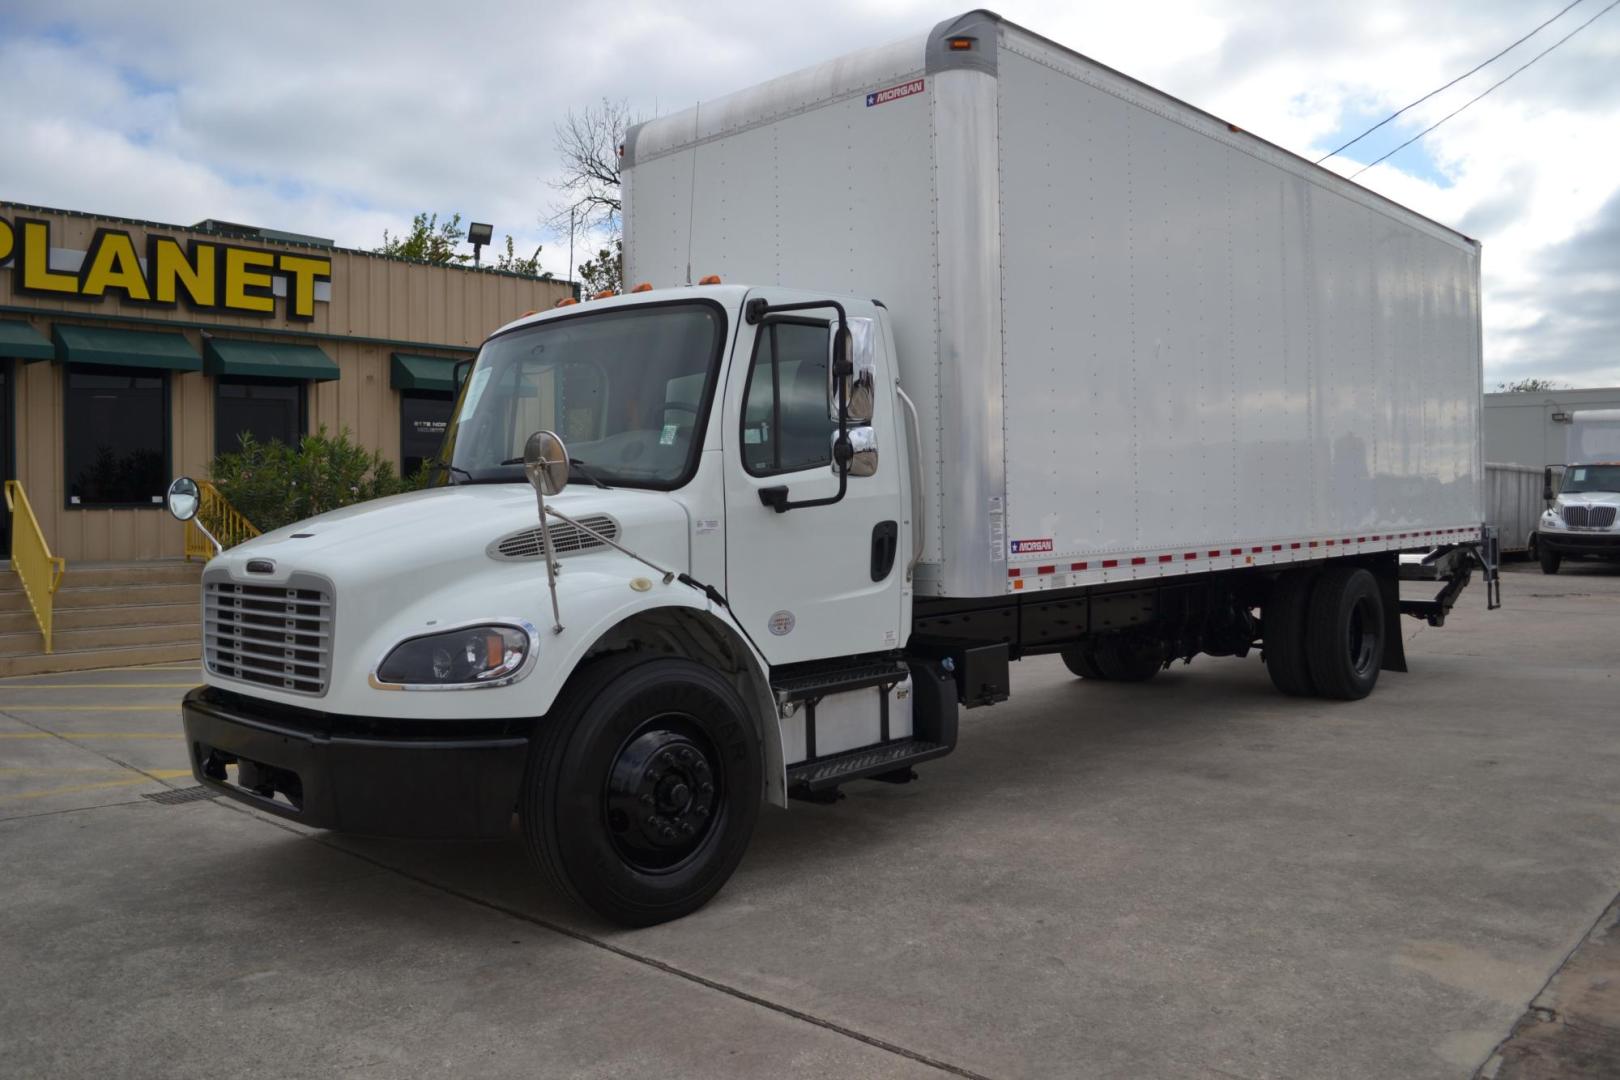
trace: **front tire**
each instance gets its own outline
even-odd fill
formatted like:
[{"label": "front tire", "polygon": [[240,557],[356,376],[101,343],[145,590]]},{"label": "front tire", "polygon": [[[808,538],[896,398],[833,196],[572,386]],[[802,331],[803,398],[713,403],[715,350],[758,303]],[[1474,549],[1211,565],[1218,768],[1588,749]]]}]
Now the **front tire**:
[{"label": "front tire", "polygon": [[686,659],[641,657],[631,654],[599,660],[576,675],[551,713],[538,724],[523,789],[520,809],[527,850],[554,887],[609,920],[627,926],[649,926],[684,916],[702,906],[722,888],[740,861],[758,817],[763,785],[762,748],[753,720],[733,686],[716,671]]},{"label": "front tire", "polygon": [[1384,610],[1378,582],[1371,572],[1359,567],[1343,566],[1324,571],[1313,587],[1306,636],[1306,649],[1312,681],[1319,696],[1342,700],[1358,700],[1367,696],[1376,685],[1384,653]]},{"label": "front tire", "polygon": [[1554,575],[1558,573],[1563,558],[1562,553],[1552,549],[1543,543],[1538,543],[1538,560],[1543,574]]}]

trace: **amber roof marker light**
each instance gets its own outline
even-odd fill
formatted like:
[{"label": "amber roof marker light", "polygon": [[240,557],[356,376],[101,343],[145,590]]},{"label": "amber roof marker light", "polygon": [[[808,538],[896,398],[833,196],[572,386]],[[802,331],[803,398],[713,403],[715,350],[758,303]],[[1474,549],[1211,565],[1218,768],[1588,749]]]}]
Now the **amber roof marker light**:
[{"label": "amber roof marker light", "polygon": [[953,37],[948,39],[948,49],[951,51],[970,51],[976,46],[976,38],[970,37]]},{"label": "amber roof marker light", "polygon": [[715,285],[720,285],[722,281],[720,276],[716,274],[711,274],[703,277],[698,281],[698,285],[702,286]]},{"label": "amber roof marker light", "polygon": [[649,282],[641,282],[628,291],[631,293],[639,293],[648,292],[653,290],[653,285]]}]

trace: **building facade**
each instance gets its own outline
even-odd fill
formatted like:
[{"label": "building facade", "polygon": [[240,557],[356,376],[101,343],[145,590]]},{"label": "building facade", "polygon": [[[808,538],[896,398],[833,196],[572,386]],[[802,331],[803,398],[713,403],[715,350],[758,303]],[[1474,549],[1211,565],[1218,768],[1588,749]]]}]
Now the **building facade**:
[{"label": "building facade", "polygon": [[1620,387],[1519,392],[1485,393],[1482,420],[1485,460],[1492,463],[1524,465],[1538,468],[1566,463],[1566,441],[1572,415],[1575,411],[1620,409]]},{"label": "building facade", "polygon": [[[568,283],[484,269],[424,264],[334,246],[325,240],[211,221],[182,227],[0,202],[0,479],[20,479],[53,553],[71,561],[159,559],[183,554],[183,530],[164,512],[163,497],[170,478],[184,473],[204,479],[215,454],[238,448],[241,434],[290,442],[324,425],[382,453],[407,475],[436,450],[450,412],[455,362],[472,357],[484,336],[511,319],[573,294]],[[0,512],[0,559],[9,555],[9,516]]]}]

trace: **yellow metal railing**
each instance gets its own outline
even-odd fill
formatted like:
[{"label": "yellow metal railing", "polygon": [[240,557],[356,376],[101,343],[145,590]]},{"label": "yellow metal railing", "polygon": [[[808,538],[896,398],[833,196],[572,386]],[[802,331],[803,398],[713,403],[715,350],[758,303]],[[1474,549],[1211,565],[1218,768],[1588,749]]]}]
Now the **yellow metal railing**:
[{"label": "yellow metal railing", "polygon": [[65,572],[66,560],[51,555],[41,529],[20,482],[8,479],[4,484],[5,502],[12,515],[11,556],[12,567],[18,575],[43,636],[45,653],[51,653],[53,645],[53,599]]},{"label": "yellow metal railing", "polygon": [[213,546],[197,524],[198,520],[211,531],[225,549],[260,535],[260,530],[230,504],[211,482],[199,481],[201,497],[196,518],[186,522],[185,543],[185,554],[188,560],[197,555],[206,561],[214,555]]}]

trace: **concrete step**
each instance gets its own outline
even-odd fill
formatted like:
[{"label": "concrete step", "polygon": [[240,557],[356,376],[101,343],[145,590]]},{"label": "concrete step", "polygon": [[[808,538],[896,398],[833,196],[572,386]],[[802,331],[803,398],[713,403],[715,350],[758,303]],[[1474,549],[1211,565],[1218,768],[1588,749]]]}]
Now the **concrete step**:
[{"label": "concrete step", "polygon": [[[97,627],[189,623],[197,623],[201,616],[198,604],[194,601],[179,603],[56,608],[54,618],[57,632]],[[36,629],[37,625],[31,610],[0,612],[0,634],[15,633]]]},{"label": "concrete step", "polygon": [[151,664],[196,661],[200,658],[200,646],[195,643],[171,643],[117,648],[91,649],[69,652],[56,652],[50,655],[37,653],[10,656],[0,655],[0,676],[29,675]]},{"label": "concrete step", "polygon": [[[201,641],[200,620],[194,619],[186,622],[103,626],[64,630],[58,627],[53,636],[54,649],[59,653],[155,645],[187,644],[196,649]],[[25,655],[42,651],[42,639],[37,629],[0,634],[0,657]]]},{"label": "concrete step", "polygon": [[66,609],[81,607],[138,606],[160,604],[189,603],[195,606],[200,605],[200,584],[195,582],[181,582],[140,585],[121,585],[67,588],[65,581],[63,588],[59,589],[54,599],[55,610],[60,612]]},{"label": "concrete step", "polygon": [[200,581],[203,563],[176,559],[167,559],[122,563],[79,563],[69,562],[58,592],[84,587],[139,586],[167,583],[194,583]]}]

